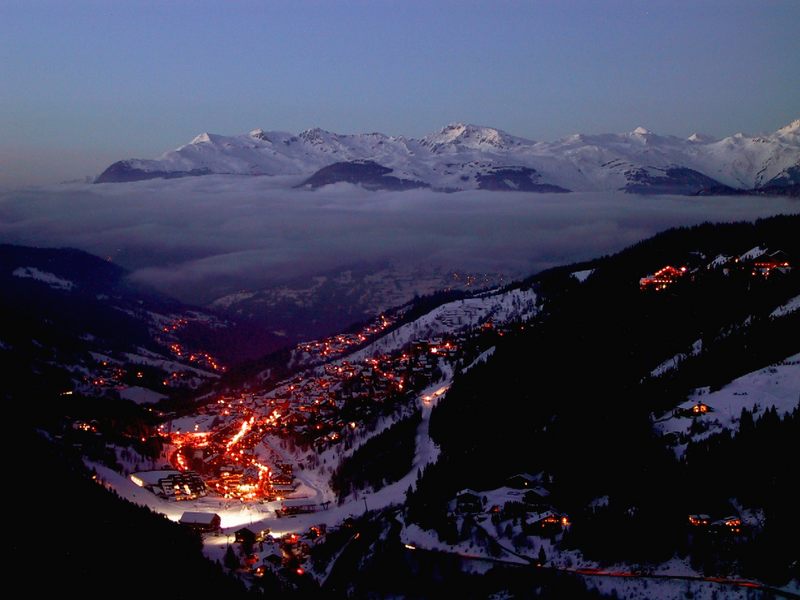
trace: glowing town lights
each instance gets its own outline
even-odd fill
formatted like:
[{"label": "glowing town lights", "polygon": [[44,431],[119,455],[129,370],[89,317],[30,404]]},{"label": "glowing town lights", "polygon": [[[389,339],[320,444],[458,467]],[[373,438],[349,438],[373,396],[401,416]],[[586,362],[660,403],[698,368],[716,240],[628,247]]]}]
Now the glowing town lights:
[{"label": "glowing town lights", "polygon": [[186,461],[181,452],[181,448],[178,448],[175,454],[175,459],[177,463],[178,468],[180,471],[184,471],[189,470],[188,465]]},{"label": "glowing town lights", "polygon": [[[256,501],[281,502],[296,486],[291,466],[273,444],[281,438],[299,435],[319,453],[350,437],[346,434],[362,427],[361,416],[355,418],[349,410],[349,401],[375,400],[376,405],[396,401],[406,393],[430,405],[449,388],[440,384],[417,395],[433,378],[431,374],[439,360],[454,361],[462,357],[458,354],[461,337],[449,341],[441,339],[421,341],[413,345],[411,351],[384,354],[326,362],[317,369],[296,374],[269,389],[248,391],[216,398],[213,402],[199,407],[196,422],[189,417],[180,417],[158,430],[174,444],[168,458],[176,470],[197,470],[214,493],[229,499],[244,502]],[[336,356],[350,345],[362,343],[388,325],[388,319],[375,322],[357,334],[349,333],[299,345],[298,349],[309,354],[311,359]],[[206,358],[203,353],[182,349],[184,358],[203,362]],[[367,410],[363,418],[368,418],[375,409],[365,403]],[[438,353],[438,360],[430,355],[431,349]],[[169,379],[169,386],[183,381]]]},{"label": "glowing town lights", "polygon": [[249,420],[243,421],[239,431],[236,433],[226,445],[226,450],[230,450],[248,431],[252,425],[255,417],[251,417]]},{"label": "glowing town lights", "polygon": [[675,268],[669,265],[657,270],[654,274],[641,278],[639,282],[641,290],[654,289],[657,291],[663,291],[670,285],[676,282],[678,278],[684,276],[688,271],[687,267]]}]

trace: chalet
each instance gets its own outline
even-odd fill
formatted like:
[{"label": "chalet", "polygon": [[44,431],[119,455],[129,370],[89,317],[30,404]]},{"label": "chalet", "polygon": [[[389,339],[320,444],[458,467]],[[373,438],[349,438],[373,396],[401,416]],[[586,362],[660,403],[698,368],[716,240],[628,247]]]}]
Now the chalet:
[{"label": "chalet", "polygon": [[174,501],[191,500],[207,495],[207,486],[198,473],[191,471],[159,470],[161,471],[147,471],[135,473],[130,476],[132,482],[150,491],[158,496]]},{"label": "chalet", "polygon": [[253,553],[246,556],[242,561],[246,567],[253,567],[259,562],[260,558],[258,554]]},{"label": "chalet", "polygon": [[553,535],[560,532],[565,527],[570,525],[569,519],[566,515],[560,514],[553,511],[546,511],[542,513],[532,515],[529,520],[525,523],[525,530],[530,533],[536,535]]},{"label": "chalet", "polygon": [[735,257],[723,254],[719,254],[710,262],[704,267],[708,271],[712,271],[721,270],[724,275],[728,276],[738,263],[738,257]]},{"label": "chalet", "polygon": [[221,527],[221,517],[215,513],[191,512],[184,512],[179,521],[180,524],[199,532],[207,532],[218,531]]},{"label": "chalet", "polygon": [[714,521],[710,525],[710,529],[713,533],[731,535],[739,535],[742,531],[742,520],[737,516],[733,515]]},{"label": "chalet", "polygon": [[283,485],[285,484],[272,484],[272,490],[276,495],[281,496],[285,496],[294,492],[295,492],[298,486],[295,484]]},{"label": "chalet", "polygon": [[253,573],[255,577],[259,578],[263,577],[268,569],[268,567],[263,564],[259,566],[258,566]]},{"label": "chalet", "polygon": [[765,253],[754,260],[751,272],[753,276],[766,278],[775,273],[781,273],[785,274],[791,271],[791,266],[788,255],[784,252],[779,250],[771,253]]},{"label": "chalet", "polygon": [[310,527],[308,531],[304,536],[313,540],[322,538],[327,533],[327,528],[325,524],[321,524]]},{"label": "chalet", "polygon": [[713,409],[708,405],[700,401],[698,401],[690,410],[692,416],[701,416],[710,412],[713,412]]},{"label": "chalet", "polygon": [[245,526],[235,531],[235,543],[243,544],[247,546],[253,546],[257,539],[257,534]]},{"label": "chalet", "polygon": [[687,267],[683,266],[679,268],[672,267],[670,264],[665,266],[653,274],[642,277],[639,282],[640,290],[645,291],[651,290],[656,291],[663,291],[673,284],[687,273]]},{"label": "chalet", "polygon": [[301,514],[316,512],[319,507],[316,502],[308,499],[287,499],[282,502],[280,509],[276,510],[276,516],[280,517]]},{"label": "chalet", "polygon": [[504,503],[499,516],[501,520],[504,520],[516,518],[521,518],[525,516],[527,512],[527,508],[526,505],[519,501],[515,500],[511,500]]},{"label": "chalet", "polygon": [[538,509],[543,508],[548,506],[548,500],[549,492],[541,486],[537,486],[524,492],[523,499],[524,503],[530,508]]},{"label": "chalet", "polygon": [[533,475],[526,473],[514,474],[506,480],[506,486],[516,489],[525,489],[534,487],[535,485],[539,483],[539,478]]},{"label": "chalet", "polygon": [[479,493],[470,489],[465,489],[458,493],[456,497],[456,511],[463,514],[472,513],[478,513],[482,511],[484,506],[484,502],[483,499]]},{"label": "chalet", "polygon": [[711,517],[707,514],[697,513],[699,514],[688,514],[688,521],[690,526],[697,527],[708,527],[711,521]]},{"label": "chalet", "polygon": [[[93,420],[88,422],[86,421],[76,420],[72,425],[73,429],[86,432],[94,433],[98,433],[97,422]],[[65,392],[61,395],[72,395],[71,390],[69,393]]]},{"label": "chalet", "polygon": [[284,561],[284,557],[282,552],[276,548],[272,548],[269,552],[263,559],[264,563],[271,565],[274,567],[280,567]]},{"label": "chalet", "polygon": [[177,501],[184,500],[190,500],[208,495],[206,485],[199,474],[193,471],[186,471],[179,474],[170,476],[164,479],[159,481],[159,485],[163,491],[164,496],[169,499],[173,499]]}]

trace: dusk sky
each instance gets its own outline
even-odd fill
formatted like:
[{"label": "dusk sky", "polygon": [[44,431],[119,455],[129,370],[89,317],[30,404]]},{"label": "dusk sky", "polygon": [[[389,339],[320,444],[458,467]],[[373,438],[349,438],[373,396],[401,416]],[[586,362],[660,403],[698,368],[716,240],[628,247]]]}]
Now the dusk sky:
[{"label": "dusk sky", "polygon": [[112,161],[129,157],[153,157],[187,142],[203,130],[234,135],[258,127],[296,132],[316,126],[343,133],[378,131],[395,135],[422,136],[456,120],[489,125],[532,139],[551,140],[573,133],[623,132],[641,125],[659,133],[685,135],[698,131],[717,136],[772,131],[800,117],[800,1],[600,2],[590,1],[526,2],[412,1],[334,2],[293,0],[289,2],[145,2],[0,0],[0,188],[45,183],[97,174]]}]

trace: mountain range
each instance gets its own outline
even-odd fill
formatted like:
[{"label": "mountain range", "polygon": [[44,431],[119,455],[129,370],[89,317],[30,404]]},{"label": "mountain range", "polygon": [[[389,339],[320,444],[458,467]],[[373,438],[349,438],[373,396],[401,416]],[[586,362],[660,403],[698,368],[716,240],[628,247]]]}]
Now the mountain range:
[{"label": "mountain range", "polygon": [[113,163],[96,178],[94,183],[113,183],[217,174],[249,176],[284,176],[288,186],[312,189],[343,182],[360,185],[366,188],[400,190],[423,188],[446,192],[474,189],[529,192],[620,191],[641,194],[733,194],[742,192],[796,194],[800,184],[800,119],[770,134],[753,136],[740,133],[720,139],[696,133],[686,138],[656,134],[642,127],[623,134],[572,135],[554,142],[539,142],[515,136],[495,128],[456,123],[419,139],[378,133],[339,134],[316,128],[296,134],[256,129],[246,134],[230,136],[202,133],[190,142],[155,159],[127,159]]}]

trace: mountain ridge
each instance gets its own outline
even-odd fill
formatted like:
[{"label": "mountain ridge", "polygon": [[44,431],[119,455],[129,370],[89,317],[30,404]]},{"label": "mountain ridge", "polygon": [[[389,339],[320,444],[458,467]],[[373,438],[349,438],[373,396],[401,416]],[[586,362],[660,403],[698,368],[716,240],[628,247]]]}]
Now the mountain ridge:
[{"label": "mountain ridge", "polygon": [[[363,184],[369,189],[407,189],[426,186],[438,191],[485,189],[512,191],[547,191],[555,188],[570,191],[622,191],[641,194],[697,194],[709,189],[755,190],[772,186],[795,188],[800,184],[800,119],[769,134],[750,136],[740,133],[720,139],[696,133],[686,138],[657,134],[641,126],[622,134],[574,134],[549,143],[515,136],[496,128],[456,122],[422,138],[390,136],[381,133],[341,134],[314,127],[296,134],[258,129],[234,137],[202,132],[190,142],[155,159],[126,159],[113,163],[96,178],[94,183],[116,183],[152,179],[218,174],[252,176],[295,176],[302,187],[319,188],[314,182]],[[533,187],[501,179],[488,184],[486,179],[509,170],[527,169],[536,175]],[[372,171],[364,182],[345,165],[362,165],[368,160],[385,171],[385,179],[376,178]],[[340,179],[331,178],[330,170],[314,180],[320,170],[339,164]]]}]

